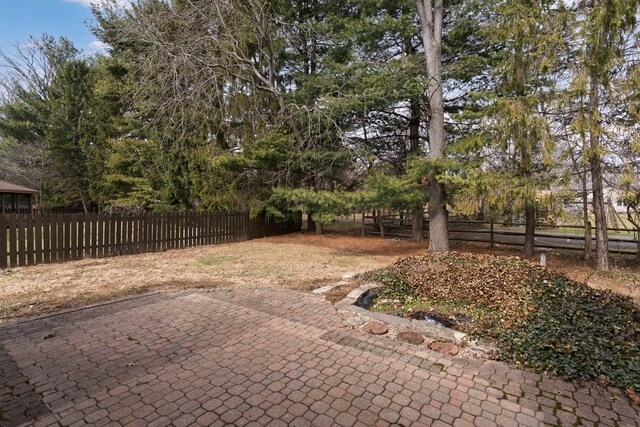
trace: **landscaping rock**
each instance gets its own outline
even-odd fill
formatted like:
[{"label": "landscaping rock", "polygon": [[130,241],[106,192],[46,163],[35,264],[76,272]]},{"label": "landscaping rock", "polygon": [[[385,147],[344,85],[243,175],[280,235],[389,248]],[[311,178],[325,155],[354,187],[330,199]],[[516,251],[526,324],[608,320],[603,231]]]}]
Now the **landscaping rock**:
[{"label": "landscaping rock", "polygon": [[397,334],[396,338],[400,341],[411,344],[416,345],[418,345],[424,342],[424,337],[420,334],[415,332],[409,331],[402,331]]},{"label": "landscaping rock", "polygon": [[355,327],[363,325],[366,321],[367,320],[363,318],[358,316],[355,316],[347,318],[345,322],[350,326]]},{"label": "landscaping rock", "polygon": [[429,349],[436,351],[453,356],[457,355],[459,351],[459,347],[454,344],[449,342],[435,341],[429,345]]},{"label": "landscaping rock", "polygon": [[378,322],[368,322],[368,323],[364,325],[363,330],[368,333],[370,334],[379,335],[383,335],[387,333],[388,333],[388,328],[385,324]]},{"label": "landscaping rock", "polygon": [[317,294],[322,294],[326,293],[330,291],[338,285],[328,285],[326,286],[325,286],[312,290],[312,293]]}]

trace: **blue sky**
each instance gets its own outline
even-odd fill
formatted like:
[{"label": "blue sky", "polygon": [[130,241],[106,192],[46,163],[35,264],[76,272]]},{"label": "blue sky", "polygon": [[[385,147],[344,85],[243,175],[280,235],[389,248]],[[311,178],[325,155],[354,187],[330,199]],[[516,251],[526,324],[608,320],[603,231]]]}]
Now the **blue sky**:
[{"label": "blue sky", "polygon": [[9,51],[16,42],[27,43],[29,35],[39,36],[44,33],[56,36],[66,36],[80,49],[88,53],[96,50],[95,39],[86,24],[93,19],[89,5],[93,0],[0,0],[0,48]]}]

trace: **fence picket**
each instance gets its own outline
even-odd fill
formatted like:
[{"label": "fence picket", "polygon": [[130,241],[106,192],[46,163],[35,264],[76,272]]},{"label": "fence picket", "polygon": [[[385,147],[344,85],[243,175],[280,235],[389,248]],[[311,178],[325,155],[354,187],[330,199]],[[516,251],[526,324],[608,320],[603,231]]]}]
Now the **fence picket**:
[{"label": "fence picket", "polygon": [[154,221],[154,229],[155,227],[154,236],[154,247],[156,251],[160,251],[164,250],[164,245],[163,243],[166,238],[165,228],[166,220],[166,214],[162,212]]},{"label": "fence picket", "polygon": [[56,262],[64,262],[64,218],[63,214],[56,214],[55,217],[55,223],[57,240],[56,245]]},{"label": "fence picket", "polygon": [[9,264],[11,268],[16,267],[18,262],[17,235],[16,222],[17,220],[16,215],[9,215],[8,218],[9,240]]},{"label": "fence picket", "polygon": [[194,223],[195,221],[185,213],[185,215],[184,213],[187,231],[187,236],[185,244],[185,247],[189,247],[192,246],[193,242]]},{"label": "fence picket", "polygon": [[112,257],[117,255],[116,252],[116,219],[113,213],[109,213],[106,217],[106,221],[108,224],[108,246],[105,250],[105,257]]},{"label": "fence picket", "polygon": [[186,242],[185,243],[186,233],[186,217],[185,215],[182,211],[179,215],[179,219],[180,239],[179,246],[177,246],[181,249],[185,248]]},{"label": "fence picket", "polygon": [[104,257],[105,251],[104,246],[106,242],[105,231],[105,223],[103,214],[100,213],[96,216],[94,224],[96,226],[94,231],[92,231],[92,238],[96,239],[92,242],[92,247],[95,247],[96,258],[100,258]]},{"label": "fence picket", "polygon": [[18,265],[22,266],[26,265],[26,223],[25,219],[23,215],[17,215],[17,224],[18,246]]},{"label": "fence picket", "polygon": [[7,219],[4,215],[0,215],[0,269],[6,269],[8,266],[8,243],[9,245],[7,232],[8,226]]},{"label": "fence picket", "polygon": [[79,247],[78,241],[80,237],[80,233],[78,227],[77,215],[71,213],[70,217],[71,231],[71,243],[70,248],[71,254],[70,258],[73,260],[79,259],[78,254],[78,245]]},{"label": "fence picket", "polygon": [[51,235],[50,214],[39,214],[41,219],[42,227],[42,263],[51,263],[51,244],[52,238],[49,236]]},{"label": "fence picket", "polygon": [[57,262],[58,232],[57,226],[58,222],[56,221],[57,215],[51,214],[47,214],[48,225],[49,225],[48,229],[50,234],[50,238],[48,239],[49,249],[49,262],[53,263]]},{"label": "fence picket", "polygon": [[85,215],[85,238],[84,251],[85,257],[96,258],[96,250],[94,244],[95,240],[96,224],[96,215],[92,213]]},{"label": "fence picket", "polygon": [[172,243],[171,249],[178,249],[180,242],[180,237],[179,233],[180,229],[179,214],[177,213],[171,213],[170,215],[171,219],[171,223]]},{"label": "fence picket", "polygon": [[26,236],[27,240],[26,245],[26,258],[27,264],[31,266],[35,264],[34,234],[34,218],[33,214],[28,214],[26,217]]},{"label": "fence picket", "polygon": [[126,227],[125,240],[124,244],[125,246],[125,254],[130,254],[134,253],[135,239],[135,233],[134,228],[135,222],[133,217],[129,214],[125,214],[124,218],[125,218]]},{"label": "fence picket", "polygon": [[123,255],[123,244],[122,246],[123,238],[123,214],[117,214],[113,215],[114,216],[115,228],[115,255]]},{"label": "fence picket", "polygon": [[175,244],[175,218],[173,213],[166,213],[165,216],[166,223],[164,229],[165,227],[165,236],[163,240],[164,249],[166,250],[173,249]]},{"label": "fence picket", "polygon": [[43,244],[43,239],[42,232],[43,234],[42,221],[42,214],[35,214],[34,217],[35,244],[34,252],[34,260],[35,264],[40,264],[44,263]]}]

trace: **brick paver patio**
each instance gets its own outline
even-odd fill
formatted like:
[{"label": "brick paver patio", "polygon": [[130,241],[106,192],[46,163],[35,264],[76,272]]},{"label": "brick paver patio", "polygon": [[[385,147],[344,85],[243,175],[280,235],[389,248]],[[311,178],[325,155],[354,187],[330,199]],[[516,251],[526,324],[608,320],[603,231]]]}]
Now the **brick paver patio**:
[{"label": "brick paver patio", "polygon": [[539,425],[638,425],[638,408],[618,392],[593,385],[581,386],[514,369],[500,363],[452,357],[345,328],[332,306],[319,297],[289,290],[244,289],[155,294],[50,317],[0,327],[0,424],[9,425],[226,425],[362,425],[534,426]]}]

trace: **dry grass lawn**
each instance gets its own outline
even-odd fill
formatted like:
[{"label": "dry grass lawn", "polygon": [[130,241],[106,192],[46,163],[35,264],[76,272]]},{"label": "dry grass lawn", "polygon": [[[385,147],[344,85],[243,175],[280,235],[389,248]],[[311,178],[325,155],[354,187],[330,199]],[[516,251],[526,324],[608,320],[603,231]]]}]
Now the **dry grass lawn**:
[{"label": "dry grass lawn", "polygon": [[[365,238],[343,232],[319,236],[308,232],[238,243],[185,249],[156,253],[87,260],[23,268],[0,272],[0,323],[18,317],[37,315],[151,291],[164,291],[189,288],[207,288],[227,286],[276,286],[307,290],[338,281],[344,273],[358,273],[387,266],[399,258],[422,253],[427,249],[427,243],[419,244],[393,239]],[[604,288],[630,296],[640,302],[640,272],[635,264],[633,268],[624,267],[606,275],[597,275],[589,264],[580,261],[577,254],[550,254],[549,267],[562,271],[576,280],[585,281],[593,287]],[[517,255],[517,250],[506,248],[489,249],[484,245],[454,243],[452,249],[472,252]]]},{"label": "dry grass lawn", "polygon": [[427,245],[331,234],[322,236],[304,233],[237,243],[175,250],[165,252],[78,261],[16,269],[0,273],[0,323],[16,317],[30,316],[151,291],[230,286],[279,286],[298,289],[312,289],[326,283],[338,281],[346,272],[357,273],[386,266],[400,257],[424,251]]}]

